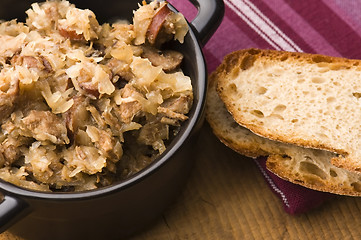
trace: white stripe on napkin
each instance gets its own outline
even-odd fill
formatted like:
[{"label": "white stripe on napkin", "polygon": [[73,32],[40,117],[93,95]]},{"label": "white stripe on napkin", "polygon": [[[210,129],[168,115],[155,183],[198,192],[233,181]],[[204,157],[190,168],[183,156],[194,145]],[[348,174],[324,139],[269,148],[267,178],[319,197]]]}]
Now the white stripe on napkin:
[{"label": "white stripe on napkin", "polygon": [[290,205],[287,198],[283,192],[279,189],[273,181],[262,167],[259,162],[255,158],[254,162],[255,161],[263,175],[266,179],[274,191],[280,195],[282,199],[282,200],[287,207],[288,208],[290,208]]},{"label": "white stripe on napkin", "polygon": [[252,3],[248,0],[225,0],[225,3],[244,21],[256,32],[264,39],[273,47],[277,50],[280,50],[296,52],[302,52],[301,48],[299,47],[286,35],[268,18]]}]

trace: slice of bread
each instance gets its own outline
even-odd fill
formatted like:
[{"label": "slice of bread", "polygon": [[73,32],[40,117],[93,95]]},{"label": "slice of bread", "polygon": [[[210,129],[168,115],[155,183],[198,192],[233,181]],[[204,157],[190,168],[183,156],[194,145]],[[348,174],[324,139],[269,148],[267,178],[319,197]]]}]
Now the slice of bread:
[{"label": "slice of bread", "polygon": [[220,99],[216,91],[216,74],[211,74],[209,77],[209,89],[207,94],[206,117],[214,133],[219,139],[222,142],[227,146],[241,154],[250,157],[266,156],[270,153],[262,149],[261,145],[262,146],[271,141],[257,136],[245,128],[236,123],[225,107],[223,102]]},{"label": "slice of bread", "polygon": [[219,80],[217,90],[222,100],[237,122],[255,133],[274,140],[295,144],[306,147],[323,149],[340,154],[332,158],[332,164],[353,171],[361,172],[361,61],[313,54],[287,52],[271,50],[248,49],[235,52],[227,56],[215,73]]},{"label": "slice of bread", "polygon": [[206,118],[214,133],[225,145],[242,154],[250,157],[265,156],[269,155],[267,162],[267,168],[282,178],[294,183],[313,189],[336,194],[354,196],[361,196],[361,175],[336,167],[330,163],[330,159],[336,155],[327,151],[317,150],[305,148],[270,140],[257,135],[236,123],[219,97],[216,91],[217,73],[212,73],[209,79],[209,88],[207,96]]}]

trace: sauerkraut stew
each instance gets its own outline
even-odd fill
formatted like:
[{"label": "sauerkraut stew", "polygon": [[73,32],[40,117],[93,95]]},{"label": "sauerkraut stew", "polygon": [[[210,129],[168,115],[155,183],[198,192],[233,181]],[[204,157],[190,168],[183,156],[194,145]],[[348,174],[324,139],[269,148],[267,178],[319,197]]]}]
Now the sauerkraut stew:
[{"label": "sauerkraut stew", "polygon": [[134,13],[133,23],[121,21],[111,24],[99,24],[94,13],[90,10],[78,9],[67,1],[49,1],[42,3],[34,3],[26,12],[28,16],[25,23],[14,20],[0,23],[0,177],[9,182],[29,189],[45,191],[82,191],[109,185],[118,180],[127,178],[147,166],[166,149],[167,143],[178,131],[181,124],[186,120],[193,101],[193,92],[190,78],[184,75],[180,68],[183,57],[181,53],[164,48],[164,43],[170,41],[183,41],[188,29],[185,19],[181,14],[170,11],[166,2],[142,3]]}]

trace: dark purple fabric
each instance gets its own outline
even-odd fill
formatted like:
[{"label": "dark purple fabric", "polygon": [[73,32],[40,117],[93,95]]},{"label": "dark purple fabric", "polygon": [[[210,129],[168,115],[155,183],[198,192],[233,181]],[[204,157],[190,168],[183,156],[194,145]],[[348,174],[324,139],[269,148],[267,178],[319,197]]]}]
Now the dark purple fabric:
[{"label": "dark purple fabric", "polygon": [[[361,1],[329,0],[322,0],[318,1],[310,0],[295,1],[291,0],[225,0],[225,16],[220,27],[203,49],[206,59],[209,72],[214,71],[226,55],[236,50],[248,48],[257,48],[314,53],[351,58],[361,58],[361,10]],[[321,205],[326,200],[333,195],[308,189],[285,181],[268,171],[265,166],[265,157],[255,160],[266,180],[275,194],[282,200],[286,212],[293,214],[302,213]],[[190,21],[196,16],[197,11],[188,0],[168,0]]]},{"label": "dark purple fabric", "polygon": [[[349,44],[350,42],[353,43],[361,42],[360,36],[347,23],[322,1],[315,1],[311,4],[308,3],[308,1],[300,1],[286,0],[287,4],[292,8],[306,21],[318,32],[322,35],[324,39],[328,41],[342,56],[346,55],[351,58],[355,58],[360,57],[359,44]],[[315,13],[319,14],[319,17],[315,17]]]}]

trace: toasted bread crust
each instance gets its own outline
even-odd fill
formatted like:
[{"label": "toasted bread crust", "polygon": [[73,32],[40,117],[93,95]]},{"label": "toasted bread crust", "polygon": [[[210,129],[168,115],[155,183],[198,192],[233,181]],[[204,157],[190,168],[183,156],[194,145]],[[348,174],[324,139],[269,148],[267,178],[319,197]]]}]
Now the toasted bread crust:
[{"label": "toasted bread crust", "polygon": [[[311,173],[305,172],[301,172],[291,164],[287,164],[283,156],[279,155],[271,155],[267,158],[266,165],[267,169],[279,177],[285,180],[305,187],[311,189],[319,191],[327,192],[340,195],[355,196],[361,196],[361,185],[360,176],[356,173],[350,172],[346,170],[340,170],[346,176],[343,176],[338,179],[336,179],[330,175],[324,178],[318,176]],[[299,161],[293,156],[288,156],[294,161]],[[347,176],[343,182],[341,178]]]}]

